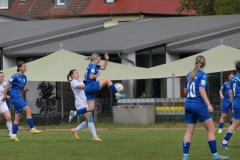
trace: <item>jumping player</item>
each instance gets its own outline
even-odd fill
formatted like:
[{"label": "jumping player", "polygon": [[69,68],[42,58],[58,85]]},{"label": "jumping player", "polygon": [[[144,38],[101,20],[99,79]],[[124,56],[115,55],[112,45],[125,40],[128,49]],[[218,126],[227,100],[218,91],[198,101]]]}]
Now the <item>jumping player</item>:
[{"label": "jumping player", "polygon": [[206,94],[206,90],[208,85],[207,76],[207,75],[203,70],[206,64],[205,59],[205,57],[201,56],[197,56],[195,62],[195,66],[194,70],[187,74],[185,83],[184,88],[184,93],[187,94],[187,98],[185,104],[185,121],[187,124],[187,128],[183,141],[183,156],[182,160],[188,160],[190,159],[188,155],[191,141],[196,125],[197,119],[198,119],[202,122],[208,133],[208,144],[210,148],[212,155],[212,159],[215,160],[225,160],[229,157],[227,156],[222,156],[217,153],[217,149],[215,137],[215,129],[213,121],[210,112],[213,112],[213,108],[210,103]]},{"label": "jumping player", "polygon": [[[220,96],[220,97],[222,100],[221,117],[219,123],[219,130],[218,132],[219,134],[222,133],[222,129],[224,125],[224,122],[227,116],[228,112],[231,108],[232,111],[231,105],[232,103],[230,102],[229,91],[231,80],[234,75],[232,74],[234,73],[230,73],[228,76],[228,80],[230,80],[225,82],[224,83],[221,88],[219,92]],[[230,126],[232,123],[232,121],[230,121]],[[224,92],[224,96],[223,94]]]},{"label": "jumping player", "polygon": [[[101,57],[97,54],[95,53],[91,55],[92,56],[85,59],[87,60],[91,59],[90,60],[91,63],[88,66],[86,70],[84,83],[86,85],[84,89],[87,100],[88,106],[87,112],[88,111],[92,112],[94,109],[94,102],[95,98],[94,94],[106,85],[108,85],[108,86],[115,95],[116,97],[116,99],[121,99],[125,97],[127,95],[118,93],[118,92],[111,80],[108,78],[104,78],[98,81],[96,81],[97,77],[99,77],[101,73],[99,70],[105,70],[107,66],[109,57],[107,53],[105,51],[104,58],[105,56],[105,61],[103,65],[99,65]],[[79,111],[72,111],[71,113],[70,111],[69,121],[71,121],[74,117],[75,116],[81,112]],[[84,113],[80,113],[82,114],[84,114]]]},{"label": "jumping player", "polygon": [[[77,70],[73,69],[74,70],[70,70],[68,75],[67,76],[68,81],[70,81],[69,79],[71,76],[71,88],[74,94],[75,100],[75,107],[77,110],[88,107],[88,106],[84,90],[85,85],[82,80],[79,79],[79,74]],[[79,138],[77,132],[87,127],[87,125],[89,129],[93,136],[92,141],[103,141],[97,136],[95,127],[93,122],[92,113],[90,112],[85,112],[87,113],[83,114],[85,121],[83,121],[80,125],[75,128],[71,129],[71,131],[74,135],[74,137],[78,140]]]},{"label": "jumping player", "polygon": [[30,89],[31,88],[27,87],[26,88],[27,78],[24,74],[26,71],[27,70],[26,63],[22,61],[20,61],[19,63],[18,61],[17,71],[18,73],[12,75],[12,76],[6,85],[5,89],[4,90],[4,96],[2,99],[4,102],[7,97],[8,86],[12,85],[12,89],[10,95],[10,102],[14,105],[15,113],[15,117],[13,127],[13,132],[11,137],[9,138],[14,141],[19,141],[17,137],[17,133],[20,119],[22,111],[23,109],[26,113],[26,118],[30,128],[30,133],[35,134],[41,133],[42,131],[35,128],[34,129],[34,125],[31,113],[31,109],[22,98],[22,90],[25,91],[29,91]]},{"label": "jumping player", "polygon": [[232,134],[236,128],[237,128],[240,123],[240,61],[238,61],[235,65],[237,72],[237,74],[232,78],[230,86],[229,93],[231,103],[233,103],[233,107],[234,113],[232,120],[233,123],[232,124],[228,129],[226,135],[225,135],[223,140],[220,146],[225,149],[230,149],[228,145],[228,141],[229,141],[232,135]]}]

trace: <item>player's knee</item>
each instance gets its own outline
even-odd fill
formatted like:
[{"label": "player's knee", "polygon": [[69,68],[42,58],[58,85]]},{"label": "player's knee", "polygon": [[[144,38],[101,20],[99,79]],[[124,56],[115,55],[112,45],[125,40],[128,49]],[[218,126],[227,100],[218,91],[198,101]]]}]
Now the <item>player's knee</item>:
[{"label": "player's knee", "polygon": [[226,114],[223,114],[221,115],[222,119],[226,119],[227,114],[226,116]]}]

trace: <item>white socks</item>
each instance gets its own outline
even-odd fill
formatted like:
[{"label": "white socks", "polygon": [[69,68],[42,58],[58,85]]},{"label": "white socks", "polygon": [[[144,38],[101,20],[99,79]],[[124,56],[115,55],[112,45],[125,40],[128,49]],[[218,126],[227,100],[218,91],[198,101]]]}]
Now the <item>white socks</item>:
[{"label": "white socks", "polygon": [[6,122],[6,124],[8,129],[9,135],[12,135],[12,121],[8,122]]},{"label": "white socks", "polygon": [[87,127],[86,121],[83,121],[80,125],[75,128],[76,131],[78,132],[83,129]]}]

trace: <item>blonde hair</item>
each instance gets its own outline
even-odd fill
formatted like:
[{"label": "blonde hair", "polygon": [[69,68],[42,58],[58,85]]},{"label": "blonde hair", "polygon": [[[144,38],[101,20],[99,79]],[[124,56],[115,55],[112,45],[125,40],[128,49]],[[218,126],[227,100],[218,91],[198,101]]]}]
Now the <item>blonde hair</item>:
[{"label": "blonde hair", "polygon": [[205,57],[200,55],[196,57],[195,64],[196,65],[192,72],[191,72],[190,76],[189,83],[193,83],[192,82],[199,69],[204,67],[206,62]]},{"label": "blonde hair", "polygon": [[90,56],[88,56],[84,59],[86,60],[90,60],[91,62],[99,57],[100,57],[100,55],[96,53],[94,53]]}]

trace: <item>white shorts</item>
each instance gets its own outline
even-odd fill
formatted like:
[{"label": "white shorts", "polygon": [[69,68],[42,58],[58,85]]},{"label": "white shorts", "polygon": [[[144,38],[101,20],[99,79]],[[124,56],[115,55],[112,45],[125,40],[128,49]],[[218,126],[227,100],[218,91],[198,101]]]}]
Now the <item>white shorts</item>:
[{"label": "white shorts", "polygon": [[83,109],[83,108],[87,108],[87,106],[83,107],[84,106],[80,106],[75,104],[75,106],[76,110]]},{"label": "white shorts", "polygon": [[0,114],[4,113],[5,111],[9,111],[8,107],[5,100],[5,102],[0,101]]}]

